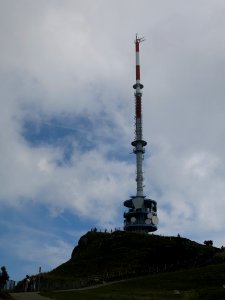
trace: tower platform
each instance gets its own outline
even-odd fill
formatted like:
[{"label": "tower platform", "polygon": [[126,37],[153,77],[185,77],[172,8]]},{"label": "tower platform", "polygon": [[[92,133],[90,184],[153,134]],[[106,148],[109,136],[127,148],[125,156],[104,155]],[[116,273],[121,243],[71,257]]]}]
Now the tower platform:
[{"label": "tower platform", "polygon": [[126,231],[141,232],[146,233],[153,232],[157,230],[158,219],[157,214],[157,203],[155,200],[149,199],[145,199],[145,197],[139,197],[133,196],[135,197],[131,197],[131,199],[124,201],[124,206],[130,209],[128,211],[124,213],[124,230]]}]

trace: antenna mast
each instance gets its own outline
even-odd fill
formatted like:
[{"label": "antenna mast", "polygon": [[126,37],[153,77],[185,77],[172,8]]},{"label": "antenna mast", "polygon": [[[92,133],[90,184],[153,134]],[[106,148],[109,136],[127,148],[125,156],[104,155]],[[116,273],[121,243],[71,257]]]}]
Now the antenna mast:
[{"label": "antenna mast", "polygon": [[136,156],[136,181],[137,185],[136,192],[136,196],[132,196],[131,199],[125,201],[124,204],[125,207],[129,208],[129,211],[124,213],[124,228],[126,231],[147,232],[152,232],[157,230],[158,219],[157,214],[157,205],[156,201],[150,199],[146,199],[146,196],[144,196],[143,187],[143,171],[142,167],[143,159],[143,155],[145,151],[144,147],[147,145],[147,142],[143,140],[142,135],[142,90],[144,86],[140,81],[140,57],[139,53],[140,47],[140,43],[144,41],[144,38],[140,38],[136,35],[135,43],[136,59],[136,83],[132,86],[135,90],[134,97],[135,95],[135,140],[130,144],[134,147],[133,152]]},{"label": "antenna mast", "polygon": [[143,197],[143,174],[142,167],[143,155],[145,151],[143,147],[147,145],[147,142],[142,139],[142,90],[144,86],[140,83],[140,65],[139,46],[142,41],[144,41],[144,38],[139,38],[136,36],[135,44],[136,56],[136,82],[133,86],[134,90],[135,88],[135,94],[134,92],[135,98],[135,132],[136,134],[135,141],[133,141],[131,145],[135,147],[133,151],[136,155],[136,165],[137,175],[136,179],[137,185],[137,196]]}]

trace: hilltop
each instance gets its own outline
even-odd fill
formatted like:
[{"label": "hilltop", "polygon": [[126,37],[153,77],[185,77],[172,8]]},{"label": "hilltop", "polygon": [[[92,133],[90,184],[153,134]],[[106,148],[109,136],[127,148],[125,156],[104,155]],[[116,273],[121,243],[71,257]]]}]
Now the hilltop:
[{"label": "hilltop", "polygon": [[70,260],[51,271],[48,275],[60,278],[98,278],[102,280],[110,280],[120,278],[159,272],[172,271],[180,269],[207,265],[224,261],[224,253],[221,249],[211,246],[203,245],[182,237],[167,237],[155,235],[140,234],[122,231],[116,231],[112,233],[98,232],[91,231],[82,236],[73,251]]}]

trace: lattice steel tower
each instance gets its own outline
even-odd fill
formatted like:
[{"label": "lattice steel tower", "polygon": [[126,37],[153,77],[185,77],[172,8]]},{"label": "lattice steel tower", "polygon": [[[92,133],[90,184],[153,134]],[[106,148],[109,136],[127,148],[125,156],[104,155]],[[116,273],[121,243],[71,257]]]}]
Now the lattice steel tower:
[{"label": "lattice steel tower", "polygon": [[143,157],[145,150],[144,148],[147,144],[147,142],[143,140],[142,135],[142,90],[144,86],[140,82],[140,62],[139,49],[140,43],[145,39],[136,37],[135,43],[136,57],[136,83],[132,86],[135,90],[135,140],[130,144],[134,147],[133,152],[136,156],[136,175],[137,189],[136,196],[132,196],[129,200],[124,201],[124,206],[128,208],[128,211],[124,213],[124,230],[127,231],[143,232],[145,233],[152,232],[157,230],[158,219],[157,214],[157,202],[153,200],[146,198],[143,191],[143,168],[142,170]]}]

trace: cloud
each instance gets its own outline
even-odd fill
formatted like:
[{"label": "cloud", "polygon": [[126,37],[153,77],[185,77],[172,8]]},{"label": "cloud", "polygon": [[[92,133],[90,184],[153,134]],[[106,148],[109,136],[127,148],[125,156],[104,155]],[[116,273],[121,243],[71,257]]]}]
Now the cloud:
[{"label": "cloud", "polygon": [[[94,1],[58,1],[18,1],[10,0],[0,4],[0,34],[1,38],[0,75],[0,99],[2,108],[0,114],[0,183],[0,202],[3,207],[11,210],[11,221],[14,226],[21,223],[12,218],[12,212],[25,220],[25,227],[20,230],[20,248],[14,252],[15,256],[29,263],[33,260],[40,264],[42,257],[49,257],[52,266],[57,261],[51,261],[51,257],[57,257],[59,263],[76,239],[66,241],[64,232],[53,232],[52,221],[58,227],[60,218],[76,220],[70,224],[76,232],[83,232],[91,226],[112,227],[123,224],[122,202],[135,192],[135,157],[128,154],[132,151],[130,143],[134,138],[134,98],[132,88],[135,79],[134,66],[135,55],[133,41],[137,32],[147,38],[141,46],[141,75],[144,86],[143,95],[143,124],[144,138],[148,141],[144,163],[146,195],[158,202],[160,224],[158,234],[180,234],[199,240],[212,239],[219,245],[223,242],[224,180],[224,157],[225,143],[223,137],[225,133],[224,112],[224,41],[223,37],[224,19],[223,13],[225,6],[221,1],[149,1],[141,0],[138,9],[136,1]],[[28,223],[38,231],[42,226],[36,221],[45,217],[50,219],[47,230],[52,237],[48,238],[35,231],[36,238],[32,239],[33,234],[27,230]],[[47,241],[39,258],[37,251],[41,240]],[[27,258],[22,250],[28,247],[32,249]],[[28,205],[30,209],[26,216],[22,213]],[[63,222],[62,230],[71,231]],[[28,215],[32,215],[34,224],[29,220]],[[4,242],[10,247],[10,240]],[[45,212],[39,211],[41,206]],[[1,218],[6,218],[2,212]]]},{"label": "cloud", "polygon": [[[209,152],[189,152],[185,154],[175,152],[173,148],[165,144],[162,148],[157,150],[157,153],[147,161],[147,167],[152,173],[146,180],[151,183],[150,188],[151,193],[158,202],[159,208],[159,216],[161,216],[161,221],[160,232],[165,232],[171,234],[175,232],[179,232],[183,235],[201,241],[204,235],[209,235],[210,231],[219,246],[221,239],[217,240],[217,235],[224,226],[224,220],[222,212],[224,207],[224,183],[223,185],[224,172],[221,168],[224,162],[221,157]],[[161,149],[163,153],[160,153]]]}]

